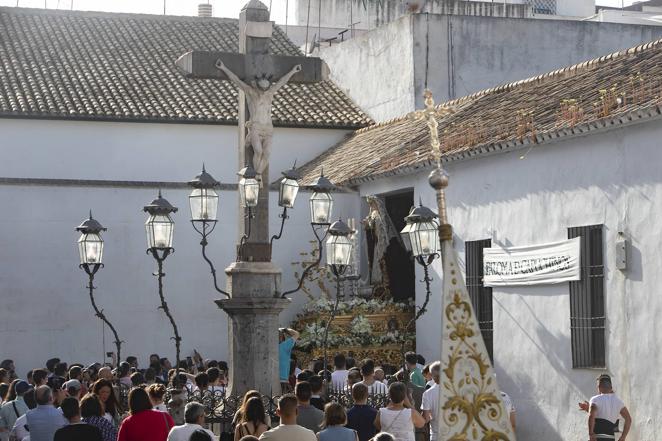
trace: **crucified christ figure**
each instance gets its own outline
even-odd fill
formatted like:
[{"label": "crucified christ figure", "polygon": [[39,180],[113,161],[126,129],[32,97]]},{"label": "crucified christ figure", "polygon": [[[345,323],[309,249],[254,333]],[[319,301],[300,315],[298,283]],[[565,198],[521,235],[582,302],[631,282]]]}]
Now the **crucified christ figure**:
[{"label": "crucified christ figure", "polygon": [[247,141],[253,147],[253,166],[259,176],[268,167],[273,134],[272,113],[272,103],[276,92],[286,84],[294,75],[302,70],[301,64],[294,66],[290,71],[273,84],[268,78],[257,78],[250,81],[250,85],[244,82],[225,66],[220,58],[216,63],[216,67],[225,73],[230,80],[245,93],[250,116],[250,120],[245,124],[248,130]]}]

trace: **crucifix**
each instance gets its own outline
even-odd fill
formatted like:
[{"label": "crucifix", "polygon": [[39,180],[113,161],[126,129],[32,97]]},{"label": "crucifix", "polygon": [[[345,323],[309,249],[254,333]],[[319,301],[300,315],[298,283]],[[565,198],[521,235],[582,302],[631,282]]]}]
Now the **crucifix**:
[{"label": "crucifix", "polygon": [[[252,261],[270,261],[270,254],[268,223],[269,163],[273,135],[272,106],[274,96],[286,83],[315,83],[328,79],[329,71],[323,60],[311,57],[274,55],[269,53],[274,23],[270,21],[268,8],[258,0],[251,0],[242,10],[239,21],[239,53],[192,51],[181,56],[175,63],[189,78],[227,80],[239,88],[238,124],[239,128],[239,157],[238,170],[250,164],[256,171],[264,191],[260,191],[258,204],[250,238],[240,258]],[[246,213],[241,213],[239,239],[248,228]]]},{"label": "crucifix", "polygon": [[[425,105],[425,109],[412,112],[407,115],[409,119],[414,121],[425,120],[428,126],[430,133],[430,143],[432,150],[432,155],[436,163],[437,170],[443,171],[441,164],[441,144],[438,133],[438,124],[437,117],[439,117],[454,113],[454,110],[448,107],[440,106],[435,106],[433,95],[429,88],[424,91]],[[444,190],[442,188],[437,194],[437,201],[439,208],[439,215],[442,225],[448,224],[446,209],[446,202]]]},{"label": "crucifix", "polygon": [[[254,218],[250,219],[249,209],[240,205],[238,240],[239,258],[226,268],[227,286],[231,298],[216,300],[216,304],[229,315],[229,331],[230,395],[243,394],[248,390],[256,389],[266,396],[280,392],[278,340],[279,314],[291,301],[275,295],[280,292],[281,270],[272,264],[269,230],[269,160],[273,130],[271,115],[273,99],[278,91],[288,83],[314,83],[328,79],[328,68],[321,59],[301,56],[280,56],[269,53],[273,29],[268,8],[258,0],[251,0],[241,11],[239,22],[239,53],[194,51],[186,53],[175,62],[188,78],[224,80],[232,82],[239,88],[238,127],[238,170],[250,165],[259,173],[262,187],[257,206],[252,211]],[[249,237],[244,244],[245,231]]]}]

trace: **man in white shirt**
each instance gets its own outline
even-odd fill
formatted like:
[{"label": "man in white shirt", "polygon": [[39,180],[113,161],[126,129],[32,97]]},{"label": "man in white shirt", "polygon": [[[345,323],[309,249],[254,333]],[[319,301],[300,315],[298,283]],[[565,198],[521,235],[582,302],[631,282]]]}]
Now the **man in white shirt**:
[{"label": "man in white shirt", "polygon": [[262,434],[259,439],[267,441],[318,441],[314,432],[301,426],[297,425],[297,410],[298,402],[296,396],[290,394],[286,394],[279,400],[277,412],[280,418],[280,425]]},{"label": "man in white shirt", "polygon": [[202,427],[205,422],[205,408],[203,405],[196,402],[191,402],[186,405],[185,410],[185,424],[182,426],[176,426],[172,428],[168,436],[167,441],[189,441],[191,434],[197,430],[204,430],[209,436],[210,434],[212,440],[216,439],[215,435],[210,431]]},{"label": "man in white shirt", "polygon": [[505,409],[508,413],[511,426],[513,431],[515,431],[516,425],[516,410],[513,402],[511,398],[506,392],[500,391],[501,398],[504,404]]},{"label": "man in white shirt", "polygon": [[588,426],[590,441],[614,440],[616,431],[618,424],[619,416],[624,418],[624,428],[618,441],[625,441],[631,427],[632,420],[628,410],[620,399],[613,391],[611,379],[609,375],[603,374],[598,377],[597,384],[599,394],[591,398],[588,404],[589,415]]},{"label": "man in white shirt", "polygon": [[434,385],[432,386],[423,393],[422,398],[421,411],[422,409],[424,418],[430,425],[430,441],[437,441],[439,428],[438,418],[439,400],[439,393],[440,371],[441,365],[438,361],[431,364],[430,371]]},{"label": "man in white shirt", "polygon": [[368,395],[385,395],[389,392],[387,386],[382,383],[378,381],[374,377],[374,362],[370,359],[365,359],[361,368],[361,373],[363,380],[361,383],[368,387]]},{"label": "man in white shirt", "polygon": [[332,385],[334,390],[344,390],[347,386],[347,379],[348,371],[346,368],[346,359],[344,354],[339,353],[334,356],[334,371],[331,376],[332,380]]}]

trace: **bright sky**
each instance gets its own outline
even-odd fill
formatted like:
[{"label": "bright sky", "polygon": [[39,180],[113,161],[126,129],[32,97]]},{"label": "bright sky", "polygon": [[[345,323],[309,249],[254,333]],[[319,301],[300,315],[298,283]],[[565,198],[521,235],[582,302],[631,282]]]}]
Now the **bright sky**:
[{"label": "bright sky", "polygon": [[[70,9],[73,1],[73,8],[80,10],[158,14],[162,14],[165,1],[167,15],[197,15],[197,5],[205,0],[0,0],[0,6],[16,6],[18,1],[19,6],[43,8],[45,4],[48,8]],[[209,0],[214,7],[214,16],[223,17],[238,17],[240,9],[249,0]],[[279,23],[285,23],[285,13],[287,0],[262,0],[268,6],[272,3],[272,19]],[[621,7],[621,0],[597,0],[597,4]],[[294,0],[289,0],[289,22],[293,22],[294,15],[293,10]],[[632,4],[634,0],[624,0],[626,6]]]}]

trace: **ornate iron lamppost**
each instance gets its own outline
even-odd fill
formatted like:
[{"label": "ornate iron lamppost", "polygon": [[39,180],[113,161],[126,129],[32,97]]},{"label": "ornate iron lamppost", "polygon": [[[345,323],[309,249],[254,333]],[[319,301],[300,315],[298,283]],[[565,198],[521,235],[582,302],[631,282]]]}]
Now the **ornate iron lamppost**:
[{"label": "ornate iron lamppost", "polygon": [[329,230],[331,216],[333,205],[333,198],[331,194],[336,188],[324,175],[322,170],[321,174],[310,187],[314,191],[310,198],[311,226],[318,243],[316,260],[306,267],[302,273],[297,288],[284,292],[280,297],[284,299],[288,296],[299,291],[302,287],[306,277],[310,271],[321,263],[323,251],[323,243]]},{"label": "ornate iron lamppost", "polygon": [[217,224],[217,213],[219,202],[219,197],[215,190],[220,185],[205,169],[203,164],[202,172],[187,184],[194,188],[189,197],[189,201],[191,213],[191,222],[194,228],[201,236],[202,257],[210,267],[215,290],[229,299],[230,294],[218,287],[216,270],[212,262],[208,257],[206,253],[206,249],[208,242],[207,238],[213,231]]},{"label": "ornate iron lamppost", "polygon": [[427,207],[423,206],[422,201],[418,207],[413,207],[407,217],[405,218],[406,224],[400,234],[406,249],[411,253],[415,261],[423,267],[424,273],[423,281],[426,287],[426,296],[423,304],[406,326],[405,325],[401,351],[404,355],[408,333],[410,328],[425,312],[431,296],[431,288],[430,284],[432,280],[429,274],[429,267],[435,258],[439,257],[439,227],[437,221],[438,216],[432,210]]},{"label": "ornate iron lamppost", "polygon": [[260,185],[256,178],[257,178],[257,174],[253,166],[249,164],[238,172],[238,174],[241,178],[238,185],[240,195],[241,205],[249,210],[246,215],[248,219],[248,227],[246,232],[242,237],[239,243],[237,260],[240,260],[245,243],[247,242],[251,235],[251,231],[252,221],[255,215],[252,210],[258,205]]},{"label": "ornate iron lamppost", "polygon": [[116,347],[117,360],[121,360],[121,341],[115,328],[96,304],[94,296],[94,277],[98,270],[103,267],[103,256],[104,242],[100,232],[108,230],[93,218],[90,210],[89,218],[83,221],[75,230],[82,233],[77,242],[80,260],[80,267],[89,276],[88,285],[90,299],[96,316],[102,320],[112,331],[115,339],[114,343]]},{"label": "ornate iron lamppost", "polygon": [[274,240],[279,240],[282,236],[285,221],[290,217],[287,214],[287,208],[293,208],[299,189],[298,181],[302,178],[300,174],[296,169],[296,161],[291,169],[283,172],[282,173],[283,177],[280,182],[279,189],[279,206],[283,208],[282,212],[279,216],[281,219],[281,224],[279,232],[277,235],[272,236],[270,241],[272,245]]},{"label": "ornate iron lamppost", "polygon": [[328,229],[328,233],[329,237],[326,243],[327,247],[327,264],[331,269],[336,278],[336,300],[330,317],[326,324],[323,341],[324,370],[326,373],[327,367],[328,332],[337,312],[338,307],[341,295],[341,284],[345,273],[352,263],[352,251],[353,245],[349,238],[353,231],[341,220],[333,223]]},{"label": "ornate iron lamppost", "polygon": [[[173,243],[174,222],[170,216],[179,209],[171,205],[167,200],[163,198],[159,190],[158,197],[142,209],[150,215],[145,223],[148,247],[147,252],[157,261],[157,271],[154,275],[158,278],[158,291],[161,304],[159,308],[163,310],[172,325],[176,350],[176,366],[177,372],[179,372],[180,360],[180,348],[181,338],[179,334],[177,326],[165,300],[163,290],[163,279],[165,275],[163,271],[163,262],[170,254],[174,252]],[[178,376],[176,376],[176,382],[178,382]]]}]

